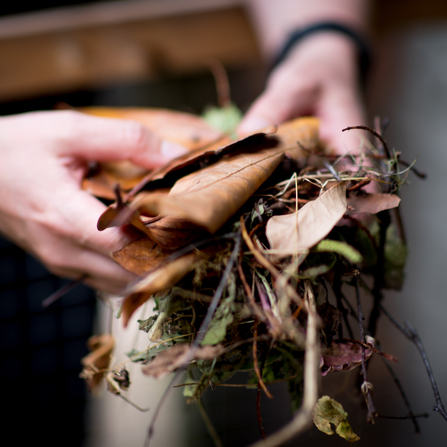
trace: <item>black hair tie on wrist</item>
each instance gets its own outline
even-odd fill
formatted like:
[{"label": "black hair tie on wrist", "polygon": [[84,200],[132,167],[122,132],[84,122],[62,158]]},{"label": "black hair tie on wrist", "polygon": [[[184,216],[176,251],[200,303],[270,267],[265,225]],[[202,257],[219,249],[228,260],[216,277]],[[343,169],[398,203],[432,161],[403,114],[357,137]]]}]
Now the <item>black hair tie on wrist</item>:
[{"label": "black hair tie on wrist", "polygon": [[371,63],[371,53],[370,48],[366,41],[357,33],[347,26],[334,22],[321,22],[309,26],[305,28],[299,29],[293,32],[274,61],[271,71],[284,61],[290,51],[299,41],[312,34],[323,31],[334,31],[345,35],[351,38],[357,46],[359,54],[359,67],[360,79],[364,87],[366,83],[368,73]]}]

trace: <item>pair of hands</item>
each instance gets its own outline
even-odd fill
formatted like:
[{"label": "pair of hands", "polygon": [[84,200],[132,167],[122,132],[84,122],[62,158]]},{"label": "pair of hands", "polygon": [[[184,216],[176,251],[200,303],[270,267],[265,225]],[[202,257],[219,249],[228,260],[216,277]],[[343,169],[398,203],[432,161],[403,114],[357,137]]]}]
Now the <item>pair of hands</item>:
[{"label": "pair of hands", "polygon": [[[37,112],[0,118],[0,187],[3,195],[0,204],[0,232],[39,259],[51,272],[64,277],[77,278],[85,274],[85,283],[95,288],[117,294],[135,277],[118,266],[110,257],[110,253],[121,248],[133,237],[117,227],[100,233],[96,228],[96,221],[106,207],[89,194],[81,190],[80,185],[89,161],[106,161],[127,160],[150,170],[181,154],[181,148],[158,138],[136,122],[98,118],[70,111],[57,112]],[[355,49],[348,39],[328,32],[304,40],[272,74],[265,90],[246,114],[239,128],[241,135],[253,132],[270,124],[276,124],[301,115],[315,115],[321,119],[321,138],[339,153],[359,146],[352,136],[341,131],[345,126],[362,124],[363,113],[358,91],[356,56]]]}]

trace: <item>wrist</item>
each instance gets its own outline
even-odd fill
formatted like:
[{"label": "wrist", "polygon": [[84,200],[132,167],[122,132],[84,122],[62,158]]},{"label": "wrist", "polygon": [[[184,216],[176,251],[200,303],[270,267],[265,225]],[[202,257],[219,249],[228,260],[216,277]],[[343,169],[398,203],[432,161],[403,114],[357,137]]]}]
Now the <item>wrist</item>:
[{"label": "wrist", "polygon": [[333,22],[319,22],[296,30],[291,34],[285,43],[274,61],[273,68],[291,59],[308,58],[306,59],[322,60],[327,59],[337,66],[342,61],[350,67],[354,67],[354,71],[359,74],[360,79],[363,85],[366,81],[370,62],[370,55],[369,46],[361,35],[349,27],[339,23]]}]

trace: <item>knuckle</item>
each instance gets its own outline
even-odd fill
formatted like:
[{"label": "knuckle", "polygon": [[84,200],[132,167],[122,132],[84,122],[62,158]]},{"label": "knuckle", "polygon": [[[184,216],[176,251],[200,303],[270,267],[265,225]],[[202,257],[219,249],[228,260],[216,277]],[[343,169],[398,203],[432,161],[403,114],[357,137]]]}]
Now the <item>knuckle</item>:
[{"label": "knuckle", "polygon": [[146,149],[148,145],[149,139],[148,130],[141,124],[137,122],[131,121],[125,122],[125,137],[129,145],[136,148],[141,149]]}]

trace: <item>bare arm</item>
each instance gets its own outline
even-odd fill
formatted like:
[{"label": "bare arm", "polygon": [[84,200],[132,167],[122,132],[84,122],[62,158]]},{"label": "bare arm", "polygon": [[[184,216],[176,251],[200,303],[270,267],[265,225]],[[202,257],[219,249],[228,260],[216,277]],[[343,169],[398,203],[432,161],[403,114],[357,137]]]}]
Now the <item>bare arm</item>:
[{"label": "bare arm", "polygon": [[[240,133],[246,133],[302,115],[317,115],[321,120],[321,138],[338,152],[342,153],[358,144],[358,136],[340,132],[345,127],[364,123],[364,114],[359,85],[358,48],[352,39],[345,35],[334,31],[322,31],[307,36],[296,44],[282,63],[277,66],[270,76],[265,90],[249,110],[240,127]],[[344,25],[361,34],[367,34],[368,10],[369,4],[368,0],[278,0],[274,2],[267,0],[249,0],[248,4],[258,30],[261,46],[267,58],[272,59],[278,52],[292,31],[320,22],[335,22]]]}]

